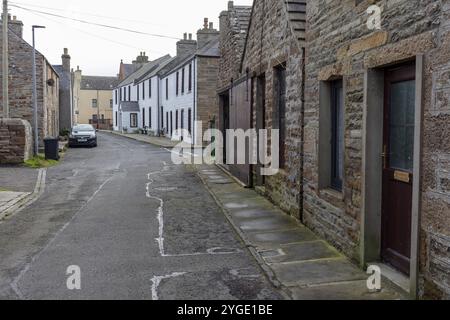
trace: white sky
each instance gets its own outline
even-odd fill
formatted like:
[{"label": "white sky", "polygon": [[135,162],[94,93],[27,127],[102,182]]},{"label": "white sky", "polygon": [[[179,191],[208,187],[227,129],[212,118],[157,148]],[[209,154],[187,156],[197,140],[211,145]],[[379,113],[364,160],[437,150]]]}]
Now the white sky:
[{"label": "white sky", "polygon": [[[67,47],[71,56],[71,65],[75,70],[78,64],[84,75],[94,75],[115,76],[118,72],[121,58],[126,63],[130,63],[141,51],[145,51],[151,60],[168,53],[174,56],[176,48],[176,40],[141,35],[84,24],[63,19],[30,12],[13,6],[15,4],[31,9],[57,14],[83,20],[151,33],[181,38],[185,32],[195,34],[203,25],[203,20],[206,16],[214,23],[215,29],[219,27],[219,16],[220,12],[227,9],[228,0],[126,0],[122,1],[102,0],[10,0],[9,4],[10,14],[24,23],[24,37],[31,45],[31,25],[44,25],[47,29],[37,29],[36,34],[36,47],[53,64],[61,64],[61,56],[63,48]],[[254,0],[234,0],[235,5],[251,5]]]}]

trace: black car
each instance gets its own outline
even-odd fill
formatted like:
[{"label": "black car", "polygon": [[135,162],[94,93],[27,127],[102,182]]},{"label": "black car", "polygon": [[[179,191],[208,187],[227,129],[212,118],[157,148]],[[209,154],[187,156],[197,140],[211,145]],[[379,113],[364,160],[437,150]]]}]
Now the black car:
[{"label": "black car", "polygon": [[69,147],[84,146],[97,147],[97,133],[95,128],[91,125],[78,125],[73,128],[69,137]]}]

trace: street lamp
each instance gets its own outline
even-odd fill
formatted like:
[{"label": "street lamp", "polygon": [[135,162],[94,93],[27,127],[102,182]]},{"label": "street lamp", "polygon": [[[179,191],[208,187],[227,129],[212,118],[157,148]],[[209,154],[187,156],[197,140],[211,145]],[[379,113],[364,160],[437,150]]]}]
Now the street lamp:
[{"label": "street lamp", "polygon": [[36,60],[35,37],[35,29],[42,29],[46,27],[42,26],[33,25],[32,28],[32,33],[33,55],[33,66],[32,70],[33,76],[33,111],[34,133],[34,155],[37,156],[38,152],[38,146],[39,141],[38,134],[38,118],[37,95],[37,90],[36,86],[37,82],[36,77]]}]

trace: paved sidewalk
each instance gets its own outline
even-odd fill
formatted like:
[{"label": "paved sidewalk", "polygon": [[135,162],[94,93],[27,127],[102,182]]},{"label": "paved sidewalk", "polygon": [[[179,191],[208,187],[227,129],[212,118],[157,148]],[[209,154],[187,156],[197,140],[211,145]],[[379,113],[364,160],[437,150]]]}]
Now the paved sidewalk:
[{"label": "paved sidewalk", "polygon": [[162,137],[157,137],[140,134],[124,134],[114,131],[103,131],[105,132],[125,137],[139,141],[151,144],[159,147],[166,148],[174,148],[180,142],[170,140],[170,139]]},{"label": "paved sidewalk", "polygon": [[43,192],[45,185],[46,169],[34,169],[23,167],[2,166],[0,169],[0,221],[13,215],[36,200]]},{"label": "paved sidewalk", "polygon": [[255,257],[266,271],[273,283],[283,289],[293,299],[305,300],[318,299],[322,300],[333,299],[345,300],[356,299],[406,299],[403,293],[389,282],[384,280],[382,284],[383,288],[378,292],[369,292],[366,283],[368,276],[345,257],[324,241],[320,239],[308,229],[278,209],[267,200],[250,189],[244,189],[218,167],[202,165],[196,168],[200,177],[218,203],[223,208],[226,215]]}]

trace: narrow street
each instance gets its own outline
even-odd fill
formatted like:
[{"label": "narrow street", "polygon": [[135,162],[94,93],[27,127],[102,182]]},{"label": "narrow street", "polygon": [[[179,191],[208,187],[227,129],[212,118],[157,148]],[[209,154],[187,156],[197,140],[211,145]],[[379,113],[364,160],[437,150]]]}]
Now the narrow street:
[{"label": "narrow street", "polygon": [[[268,281],[254,259],[234,232],[221,210],[195,174],[185,167],[171,165],[169,152],[151,145],[103,133],[99,135],[99,147],[92,149],[70,149],[60,165],[48,169],[44,194],[33,204],[0,224],[0,299],[236,299],[279,299],[283,297]],[[81,271],[81,290],[67,290],[68,266],[78,266]]]}]

